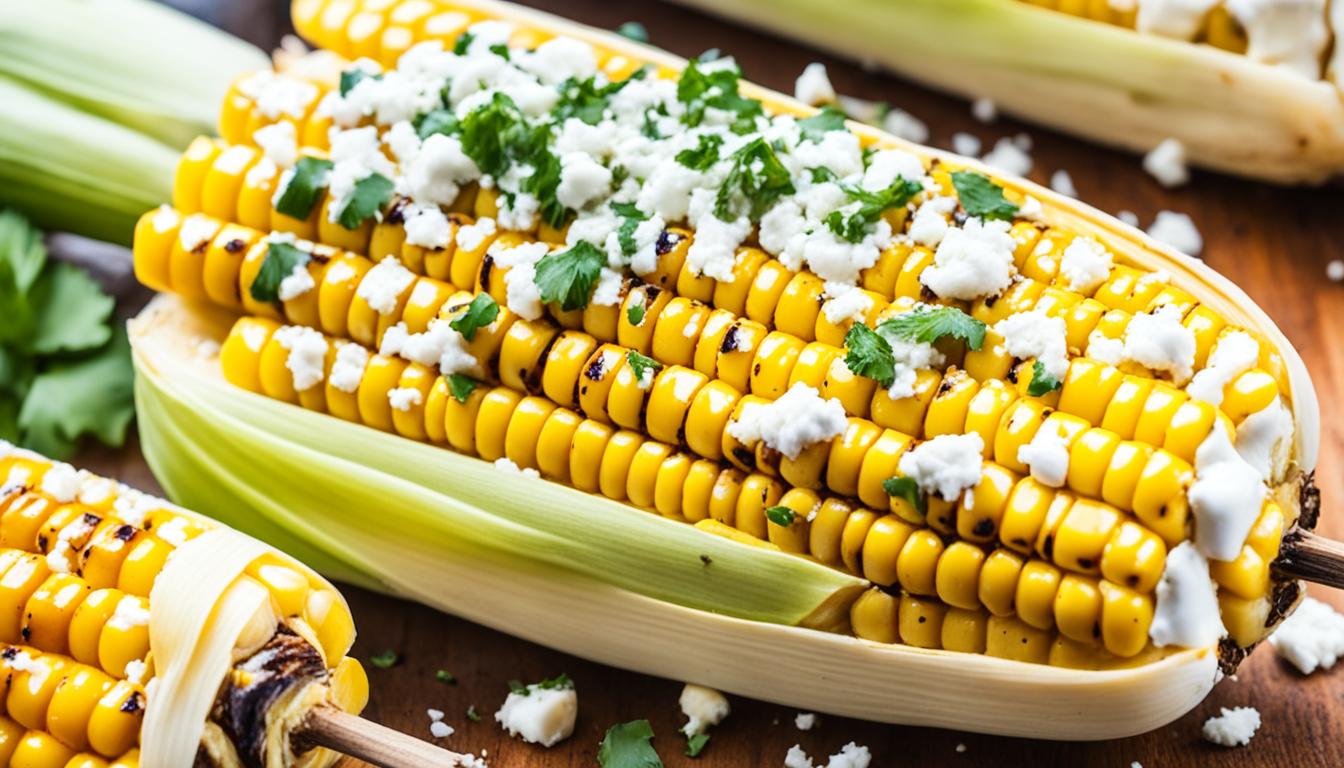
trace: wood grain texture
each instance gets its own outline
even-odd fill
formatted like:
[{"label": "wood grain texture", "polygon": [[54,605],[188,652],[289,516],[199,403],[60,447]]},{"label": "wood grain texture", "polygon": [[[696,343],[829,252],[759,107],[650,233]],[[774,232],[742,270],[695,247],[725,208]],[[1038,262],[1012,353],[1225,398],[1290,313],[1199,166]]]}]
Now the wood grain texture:
[{"label": "wood grain texture", "polygon": [[[457,732],[443,744],[458,751],[487,751],[493,767],[593,766],[601,735],[614,723],[647,717],[657,735],[654,742],[667,766],[777,766],[795,742],[821,761],[851,739],[872,749],[875,766],[1131,766],[1344,766],[1344,669],[1305,678],[1261,647],[1234,678],[1222,682],[1196,711],[1158,732],[1114,742],[1063,744],[880,725],[824,716],[811,732],[796,731],[791,709],[733,698],[733,714],[716,730],[701,758],[683,758],[677,682],[623,672],[545,649],[422,607],[355,589],[346,589],[361,633],[354,652],[362,659],[385,649],[397,650],[403,661],[389,670],[370,668],[372,698],[368,718],[428,738],[427,708],[443,709]],[[1207,263],[1239,283],[1271,315],[1297,347],[1313,375],[1322,407],[1322,441],[1318,477],[1324,501],[1319,532],[1344,540],[1344,516],[1337,501],[1344,492],[1344,407],[1344,358],[1336,337],[1344,330],[1344,286],[1325,279],[1325,264],[1344,257],[1344,193],[1339,190],[1287,190],[1198,172],[1186,188],[1165,191],[1140,170],[1138,159],[1007,120],[984,126],[972,120],[967,104],[725,22],[652,0],[534,0],[529,4],[607,29],[633,19],[645,23],[655,44],[687,57],[713,47],[736,56],[750,79],[785,92],[808,61],[824,61],[839,92],[894,103],[929,123],[932,145],[949,147],[952,134],[961,130],[980,136],[987,149],[998,138],[1026,131],[1035,139],[1033,179],[1046,182],[1057,168],[1069,171],[1083,199],[1108,212],[1134,211],[1146,226],[1161,208],[1189,212],[1205,237]],[[571,675],[580,690],[580,715],[575,737],[548,751],[507,738],[491,718],[507,694],[507,679],[536,680],[562,672]],[[1248,748],[1226,749],[1203,742],[1199,732],[1204,719],[1232,706],[1257,706],[1265,723]],[[150,491],[156,488],[133,444],[121,452],[92,451],[80,461]],[[760,649],[760,675],[789,675],[772,664],[769,648]],[[1312,593],[1344,610],[1344,596],[1313,587]],[[435,681],[439,668],[455,674],[457,685]],[[483,721],[471,723],[464,713],[473,704]],[[711,654],[713,648],[686,648],[686,654]]]}]

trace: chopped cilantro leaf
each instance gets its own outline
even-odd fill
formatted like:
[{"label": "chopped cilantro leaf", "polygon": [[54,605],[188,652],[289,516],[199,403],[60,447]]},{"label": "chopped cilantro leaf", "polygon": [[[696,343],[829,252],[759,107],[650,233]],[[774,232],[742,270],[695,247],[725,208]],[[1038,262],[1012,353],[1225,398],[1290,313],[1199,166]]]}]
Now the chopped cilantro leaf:
[{"label": "chopped cilantro leaf", "polygon": [[695,127],[702,123],[707,109],[712,108],[734,113],[736,117],[730,127],[735,133],[744,134],[755,129],[755,119],[763,114],[761,101],[741,96],[739,92],[741,73],[737,67],[716,67],[707,73],[700,67],[708,61],[705,55],[688,63],[682,74],[677,85],[677,100],[687,106],[682,121],[686,126]]},{"label": "chopped cilantro leaf", "polygon": [[688,736],[685,753],[688,757],[695,758],[701,753],[709,740],[710,736],[706,732]]},{"label": "chopped cilantro leaf", "polygon": [[382,75],[369,72],[361,67],[355,67],[355,68],[343,71],[340,75],[339,86],[339,92],[342,97],[346,96],[362,81],[366,79],[381,79]]},{"label": "chopped cilantro leaf", "polygon": [[394,191],[394,182],[381,174],[376,173],[365,177],[356,182],[352,195],[338,215],[338,224],[349,230],[357,229],[367,220],[379,214],[391,199]]},{"label": "chopped cilantro leaf", "polygon": [[844,130],[845,126],[845,116],[843,112],[831,105],[827,105],[816,114],[810,117],[798,120],[797,124],[801,131],[803,140],[815,142],[820,142],[826,133],[831,131]]},{"label": "chopped cilantro leaf", "polygon": [[949,306],[927,307],[918,308],[883,321],[878,327],[879,333],[900,339],[921,343],[933,343],[946,336],[952,336],[965,342],[970,349],[978,351],[983,344],[987,325],[957,308]]},{"label": "chopped cilantro leaf", "polygon": [[986,219],[1011,220],[1017,213],[1019,209],[1018,205],[1005,198],[1003,188],[981,173],[970,171],[953,171],[951,177],[961,205],[970,216]]},{"label": "chopped cilantro leaf", "polygon": [[511,693],[526,697],[530,695],[532,689],[547,690],[566,690],[574,688],[573,680],[563,673],[555,677],[545,679],[537,683],[526,685],[517,680],[509,680],[507,684]]},{"label": "chopped cilantro leaf", "polygon": [[275,211],[299,220],[307,219],[318,199],[320,191],[326,187],[333,164],[330,160],[307,156],[299,158],[291,173],[287,173],[288,181],[275,204]]},{"label": "chopped cilantro leaf", "polygon": [[454,373],[447,377],[450,393],[459,403],[465,403],[475,389],[479,386],[479,382],[472,378],[462,374]]},{"label": "chopped cilantro leaf", "polygon": [[369,660],[372,665],[380,669],[389,669],[399,663],[400,657],[396,651],[389,649],[370,656]]},{"label": "chopped cilantro leaf", "polygon": [[455,41],[452,52],[457,55],[462,56],[466,55],[475,38],[475,34],[469,31],[465,31]]},{"label": "chopped cilantro leaf", "polygon": [[[643,115],[643,121],[641,127],[641,135],[653,141],[664,139],[659,129],[657,121],[657,117],[666,117],[668,113],[665,106],[660,103],[657,107],[646,108]],[[655,117],[650,117],[651,113]]]},{"label": "chopped cilantro leaf", "polygon": [[651,743],[654,733],[647,719],[642,719],[615,725],[608,729],[600,745],[597,757],[599,765],[603,768],[663,768],[663,764]]},{"label": "chopped cilantro leaf", "polygon": [[250,287],[250,294],[257,302],[274,302],[279,300],[279,288],[283,280],[292,274],[296,268],[306,266],[311,258],[311,254],[289,243],[283,242],[270,242],[257,275]]},{"label": "chopped cilantro leaf", "polygon": [[454,685],[457,683],[457,679],[454,674],[444,669],[438,669],[435,675],[437,681],[445,684]]},{"label": "chopped cilantro leaf", "polygon": [[895,378],[895,366],[893,349],[887,339],[862,323],[855,323],[849,328],[844,341],[846,349],[845,365],[855,374],[872,379],[885,388],[891,386]]},{"label": "chopped cilantro leaf", "polygon": [[811,183],[818,184],[837,180],[836,173],[829,168],[824,166],[817,166],[806,169],[810,175]]},{"label": "chopped cilantro leaf", "polygon": [[494,322],[499,313],[499,307],[493,298],[487,293],[481,293],[475,296],[464,313],[450,322],[450,327],[462,335],[465,340],[472,341],[477,330],[487,326]]},{"label": "chopped cilantro leaf", "polygon": [[617,30],[617,34],[640,43],[648,43],[650,38],[647,29],[642,23],[634,21],[629,21],[620,25]]},{"label": "chopped cilantro leaf", "polygon": [[473,704],[468,707],[465,714],[469,721],[479,723],[482,719],[480,715],[477,711],[476,706]]},{"label": "chopped cilantro leaf", "polygon": [[511,694],[516,694],[524,696],[528,696],[530,692],[527,686],[515,679],[511,679],[506,682]]},{"label": "chopped cilantro leaf", "polygon": [[451,110],[439,108],[416,117],[413,124],[419,137],[422,141],[435,134],[441,133],[447,135],[451,135],[458,132],[460,128],[459,121]]},{"label": "chopped cilantro leaf", "polygon": [[773,506],[765,509],[765,514],[768,520],[779,526],[787,528],[791,526],[795,521],[797,517],[797,513],[792,509],[786,506]]},{"label": "chopped cilantro leaf", "polygon": [[883,481],[882,486],[888,496],[904,499],[920,516],[927,514],[927,501],[926,496],[913,478],[906,476],[894,476]]},{"label": "chopped cilantro leaf", "polygon": [[623,219],[617,230],[618,242],[624,255],[633,255],[639,248],[634,236],[639,224],[650,217],[638,209],[637,205],[633,203],[620,203],[612,202],[609,207]]},{"label": "chopped cilantro leaf", "polygon": [[703,134],[698,137],[698,142],[696,147],[683,150],[676,154],[675,160],[683,166],[699,171],[709,170],[720,158],[719,151],[723,143],[723,137],[717,134]]},{"label": "chopped cilantro leaf", "polygon": [[901,177],[884,190],[873,191],[850,185],[841,185],[849,198],[860,203],[856,210],[846,215],[839,210],[833,211],[824,218],[825,223],[837,236],[847,241],[855,243],[862,241],[868,231],[868,227],[877,222],[884,211],[904,205],[923,190],[922,183]]},{"label": "chopped cilantro leaf", "polygon": [[1028,386],[1028,396],[1039,397],[1061,388],[1062,382],[1048,375],[1041,360],[1036,360],[1033,366],[1032,378]]},{"label": "chopped cilantro leaf", "polygon": [[555,123],[561,126],[569,117],[575,117],[590,125],[596,125],[601,122],[605,113],[609,107],[611,97],[633,81],[641,79],[645,76],[645,70],[639,70],[627,79],[598,86],[595,76],[584,80],[570,78],[559,86],[560,99],[553,111]]},{"label": "chopped cilantro leaf", "polygon": [[661,363],[649,357],[643,355],[632,349],[627,352],[627,361],[637,381],[644,381],[646,372],[653,376],[664,367]]},{"label": "chopped cilantro leaf", "polygon": [[737,217],[735,199],[739,195],[748,202],[748,217],[756,222],[780,196],[794,193],[791,175],[770,146],[763,138],[756,138],[736,151],[729,157],[733,164],[727,177],[716,195],[714,213],[720,219],[730,221]]},{"label": "chopped cilantro leaf", "polygon": [[560,180],[560,160],[549,147],[552,136],[550,127],[542,122],[532,126],[511,98],[497,91],[490,102],[473,110],[460,121],[462,149],[484,174],[501,177],[515,164],[531,165],[533,172],[523,181],[521,191],[538,197],[542,217],[547,223],[557,227],[562,226],[567,210],[559,203],[556,193]]},{"label": "chopped cilantro leaf", "polygon": [[535,281],[540,291],[542,301],[547,303],[558,302],[564,312],[586,308],[602,268],[607,263],[606,255],[595,246],[585,241],[581,241],[567,251],[547,255],[537,263]]},{"label": "chopped cilantro leaf", "polygon": [[627,310],[627,319],[630,324],[634,326],[639,326],[642,322],[645,316],[646,308],[643,302],[630,305]]},{"label": "chopped cilantro leaf", "polygon": [[510,61],[510,53],[506,44],[501,43],[497,44],[491,45],[487,48],[491,52],[507,61]]}]

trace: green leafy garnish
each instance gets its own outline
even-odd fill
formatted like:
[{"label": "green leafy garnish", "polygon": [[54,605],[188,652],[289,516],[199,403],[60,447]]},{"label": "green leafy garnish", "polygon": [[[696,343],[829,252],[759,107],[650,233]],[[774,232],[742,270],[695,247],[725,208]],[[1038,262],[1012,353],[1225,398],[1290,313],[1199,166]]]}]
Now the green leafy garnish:
[{"label": "green leafy garnish", "polygon": [[630,305],[627,310],[627,319],[630,324],[634,326],[639,326],[642,322],[645,316],[646,308],[643,302]]},{"label": "green leafy garnish", "polygon": [[986,176],[974,171],[955,171],[950,174],[961,205],[969,215],[988,220],[993,219],[1010,220],[1019,212],[1019,206],[1005,198],[1003,189]]},{"label": "green leafy garnish", "polygon": [[765,515],[769,521],[786,528],[791,526],[795,521],[797,517],[797,513],[792,509],[786,506],[773,506],[765,509]]},{"label": "green leafy garnish", "polygon": [[609,207],[623,219],[617,230],[618,242],[624,255],[633,255],[638,249],[634,235],[640,223],[648,219],[649,215],[644,213],[633,203],[620,203],[612,202]]},{"label": "green leafy garnish", "polygon": [[617,34],[640,43],[648,43],[650,38],[647,29],[642,23],[633,21],[622,23],[617,29]]},{"label": "green leafy garnish", "polygon": [[357,229],[368,219],[378,215],[391,200],[395,185],[391,179],[376,173],[365,177],[356,182],[351,196],[338,215],[338,224],[349,230]]},{"label": "green leafy garnish", "polygon": [[772,204],[782,196],[794,193],[795,189],[789,172],[779,159],[774,150],[763,138],[757,138],[740,148],[731,155],[732,168],[716,196],[714,214],[723,221],[731,221],[736,218],[735,198],[740,196],[748,202],[748,218],[757,221]]},{"label": "green leafy garnish", "polygon": [[597,125],[602,119],[609,106],[611,97],[633,81],[642,79],[645,75],[645,70],[638,70],[628,79],[602,85],[598,85],[595,76],[584,80],[570,78],[559,86],[560,100],[552,111],[555,123],[561,126],[568,117],[575,117],[590,125]]},{"label": "green leafy garnish", "polygon": [[306,156],[300,158],[292,170],[287,183],[275,203],[275,211],[299,220],[307,219],[316,203],[322,189],[326,188],[333,164],[330,160]]},{"label": "green leafy garnish", "polygon": [[644,111],[641,129],[641,135],[653,141],[664,139],[657,125],[656,117],[651,117],[651,115],[658,116],[667,116],[667,110],[661,103],[655,108],[649,108]]},{"label": "green leafy garnish", "polygon": [[474,704],[468,707],[465,714],[468,720],[472,722],[481,722],[481,717]]},{"label": "green leafy garnish", "polygon": [[530,124],[512,99],[497,91],[490,101],[467,114],[460,122],[462,149],[483,173],[500,178],[515,164],[532,166],[533,171],[521,184],[521,191],[538,198],[542,218],[552,226],[561,227],[567,214],[563,205],[559,203],[556,194],[560,179],[560,160],[550,149],[551,128],[545,123]]},{"label": "green leafy garnish", "polygon": [[663,768],[663,764],[651,743],[654,733],[647,719],[641,719],[626,723],[615,725],[608,729],[599,747],[597,759],[601,768]]},{"label": "green leafy garnish", "polygon": [[381,79],[382,75],[369,72],[359,67],[343,71],[340,75],[339,88],[339,92],[342,97],[346,97],[355,87],[360,82],[366,79]]},{"label": "green leafy garnish", "polygon": [[841,111],[832,105],[826,105],[818,113],[810,117],[798,120],[797,124],[801,131],[803,140],[815,142],[820,142],[826,133],[831,131],[844,130],[846,115]]},{"label": "green leafy garnish", "polygon": [[445,684],[456,685],[457,679],[454,674],[444,669],[438,669],[435,675],[437,681]]},{"label": "green leafy garnish", "polygon": [[584,240],[566,251],[545,256],[537,263],[535,282],[540,292],[542,301],[547,303],[558,302],[562,310],[567,311],[586,308],[603,266],[607,263],[606,255],[595,246]]},{"label": "green leafy garnish", "polygon": [[933,307],[923,306],[883,321],[877,328],[879,333],[908,341],[931,344],[944,337],[951,336],[963,340],[971,350],[979,350],[983,344],[987,326],[956,307],[946,306]]},{"label": "green leafy garnish", "polygon": [[475,296],[464,313],[450,322],[450,327],[462,335],[466,341],[472,341],[477,331],[488,326],[495,321],[499,313],[498,303],[487,293],[480,293]]},{"label": "green leafy garnish", "polygon": [[688,736],[685,753],[688,757],[695,758],[701,753],[709,740],[710,736],[706,732]]},{"label": "green leafy garnish", "polygon": [[890,186],[882,190],[872,191],[848,184],[841,187],[850,199],[860,203],[859,208],[846,215],[839,210],[833,211],[824,218],[825,224],[839,237],[853,243],[861,242],[866,235],[870,226],[875,223],[885,211],[904,205],[923,190],[923,184],[900,177]]},{"label": "green leafy garnish", "polygon": [[884,490],[889,496],[904,499],[918,514],[923,515],[927,514],[927,501],[926,496],[914,479],[907,476],[894,476],[883,481],[882,486]]},{"label": "green leafy garnish", "polygon": [[565,690],[574,688],[573,680],[563,673],[555,677],[545,679],[537,683],[526,685],[517,680],[509,680],[507,684],[512,694],[527,696],[534,690]]},{"label": "green leafy garnish", "polygon": [[510,52],[506,44],[502,43],[499,43],[488,46],[488,50],[491,52],[507,61],[510,61]]},{"label": "green leafy garnish", "polygon": [[460,403],[465,403],[475,389],[479,386],[480,382],[472,378],[462,374],[454,373],[447,377],[450,394]]},{"label": "green leafy garnish", "polygon": [[631,368],[635,376],[637,381],[644,381],[646,372],[648,372],[652,375],[656,375],[658,371],[662,369],[663,365],[659,362],[649,357],[643,355],[632,349],[627,352],[627,361]]},{"label": "green leafy garnish", "polygon": [[388,669],[393,667],[399,662],[400,658],[396,651],[389,649],[370,656],[369,660],[372,665],[380,669]]},{"label": "green leafy garnish", "polygon": [[854,323],[850,328],[844,340],[846,351],[845,364],[854,374],[866,377],[875,381],[884,388],[890,387],[895,378],[894,352],[888,340],[872,329],[861,323]]},{"label": "green leafy garnish", "polygon": [[1034,361],[1032,377],[1027,390],[1029,396],[1038,397],[1045,395],[1062,387],[1062,382],[1048,375],[1041,360]]},{"label": "green leafy garnish", "polygon": [[810,176],[810,179],[813,184],[818,184],[837,180],[838,178],[834,171],[827,167],[822,166],[811,167],[806,169]]},{"label": "green leafy garnish", "polygon": [[729,128],[735,133],[744,134],[755,129],[755,119],[763,114],[761,101],[741,96],[739,92],[741,73],[737,67],[717,67],[708,72],[702,71],[701,66],[708,63],[707,53],[689,62],[683,71],[677,85],[677,100],[687,106],[682,121],[687,126],[696,127],[703,121],[706,109],[713,108],[730,112],[737,115]]},{"label": "green leafy garnish", "polygon": [[423,141],[435,134],[453,135],[460,130],[460,123],[456,116],[451,110],[438,108],[418,116],[412,122],[419,138]]},{"label": "green leafy garnish", "polygon": [[515,679],[509,679],[506,684],[509,689],[511,694],[516,694],[524,696],[528,696],[530,692],[527,686]]},{"label": "green leafy garnish", "polygon": [[284,279],[291,275],[296,268],[305,267],[311,259],[311,254],[289,243],[274,241],[268,243],[267,250],[260,268],[249,289],[251,297],[257,301],[266,303],[279,301],[279,288]]},{"label": "green leafy garnish", "polygon": [[697,147],[682,150],[676,154],[675,160],[682,165],[697,171],[706,171],[719,161],[720,157],[719,151],[723,143],[723,137],[718,134],[703,134],[698,137]]},{"label": "green leafy garnish", "polygon": [[475,38],[475,34],[469,31],[465,31],[456,40],[453,47],[452,52],[457,55],[462,56],[467,54]]}]

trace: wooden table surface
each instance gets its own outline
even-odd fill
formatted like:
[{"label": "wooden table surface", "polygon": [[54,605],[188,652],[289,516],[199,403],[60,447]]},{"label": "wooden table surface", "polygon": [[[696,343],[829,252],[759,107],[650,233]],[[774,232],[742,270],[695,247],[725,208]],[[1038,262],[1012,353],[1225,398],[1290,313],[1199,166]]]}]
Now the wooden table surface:
[{"label": "wooden table surface", "polygon": [[[613,669],[540,647],[417,605],[350,588],[346,590],[361,632],[354,653],[361,658],[391,648],[403,659],[391,670],[369,668],[372,694],[367,717],[428,738],[427,707],[441,709],[457,732],[443,743],[452,749],[487,753],[494,768],[596,765],[596,747],[609,725],[647,717],[656,733],[654,743],[667,766],[778,766],[795,742],[821,761],[851,740],[869,747],[878,766],[1130,766],[1135,760],[1145,766],[1339,766],[1344,758],[1344,669],[1302,677],[1262,646],[1234,679],[1224,680],[1198,709],[1162,730],[1122,741],[1068,744],[982,736],[951,731],[880,725],[825,715],[808,733],[793,727],[794,710],[732,697],[733,710],[696,761],[684,757],[677,700],[681,683]],[[967,104],[783,41],[655,0],[545,0],[530,3],[606,29],[634,19],[646,25],[655,44],[687,57],[714,47],[738,57],[748,78],[786,92],[807,62],[824,61],[839,92],[894,103],[929,123],[932,144],[948,148],[954,131],[973,132],[989,147],[996,138],[1026,130],[1034,139],[1032,178],[1045,183],[1057,168],[1070,171],[1081,198],[1106,211],[1133,210],[1146,226],[1161,208],[1190,213],[1205,238],[1207,263],[1242,285],[1280,325],[1308,363],[1321,401],[1323,427],[1318,479],[1325,501],[1320,532],[1344,539],[1343,481],[1339,467],[1344,454],[1344,357],[1339,352],[1344,323],[1344,285],[1326,280],[1326,262],[1344,258],[1344,191],[1288,190],[1200,172],[1189,186],[1168,192],[1142,172],[1137,159],[1009,120],[983,126],[972,119]],[[507,737],[492,720],[511,679],[533,681],[563,672],[575,679],[581,704],[575,736],[548,751]],[[1201,740],[1201,724],[1222,707],[1255,706],[1264,723],[1248,748],[1225,749]],[[150,490],[158,490],[133,444],[120,452],[90,451],[78,460]],[[435,670],[449,669],[459,680],[455,686],[435,681]],[[1344,597],[1313,588],[1313,593],[1344,609]],[[464,712],[474,704],[483,721],[469,722]]]}]

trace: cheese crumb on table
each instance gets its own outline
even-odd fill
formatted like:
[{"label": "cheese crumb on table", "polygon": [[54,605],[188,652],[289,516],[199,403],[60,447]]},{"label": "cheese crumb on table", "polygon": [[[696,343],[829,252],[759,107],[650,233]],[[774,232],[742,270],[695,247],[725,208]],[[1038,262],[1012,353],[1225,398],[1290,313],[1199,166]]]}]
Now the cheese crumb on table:
[{"label": "cheese crumb on table", "polygon": [[679,707],[688,720],[682,731],[688,737],[704,733],[709,727],[719,724],[732,710],[726,697],[720,692],[714,689],[693,684],[686,684],[679,698]]},{"label": "cheese crumb on table", "polygon": [[1344,281],[1344,260],[1335,259],[1330,261],[1326,267],[1326,275],[1331,281],[1338,282]]},{"label": "cheese crumb on table", "polygon": [[1279,655],[1292,664],[1304,674],[1309,674],[1318,669],[1331,669],[1344,653],[1344,617],[1326,603],[1307,597],[1269,638],[1270,644]]},{"label": "cheese crumb on table", "polygon": [[963,753],[967,751],[967,746],[963,743],[958,743],[955,748],[956,753]]},{"label": "cheese crumb on table", "polygon": [[1173,138],[1168,138],[1161,142],[1143,158],[1142,164],[1144,169],[1162,185],[1169,188],[1183,185],[1189,181],[1189,173],[1186,163],[1186,152],[1182,142]]},{"label": "cheese crumb on table", "polygon": [[573,732],[578,710],[577,692],[572,686],[544,687],[540,684],[531,684],[521,691],[512,691],[494,717],[510,735],[520,737],[525,741],[549,747],[569,737]]},{"label": "cheese crumb on table", "polygon": [[1203,726],[1202,732],[1206,740],[1226,747],[1243,746],[1249,743],[1261,724],[1260,712],[1252,707],[1237,707],[1232,709],[1222,708],[1219,716],[1208,719]]},{"label": "cheese crumb on table", "polygon": [[1014,138],[1005,137],[998,140],[993,147],[982,159],[986,164],[1004,173],[1015,176],[1026,176],[1030,171],[1033,165],[1033,160],[1028,151],[1029,141],[1024,141]]},{"label": "cheese crumb on table", "polygon": [[798,730],[805,731],[811,730],[817,724],[817,715],[813,713],[798,713],[795,718],[795,725]]},{"label": "cheese crumb on table", "polygon": [[1061,194],[1074,198],[1078,197],[1078,192],[1070,174],[1066,170],[1058,169],[1052,175],[1050,181],[1050,187],[1055,191]]},{"label": "cheese crumb on table", "polygon": [[494,466],[498,469],[509,472],[529,477],[540,478],[539,471],[533,468],[522,468],[512,460],[506,457],[501,457],[494,462]]},{"label": "cheese crumb on table", "polygon": [[[839,752],[830,756],[824,768],[868,768],[872,760],[872,755],[868,748],[851,741],[842,747]],[[785,756],[783,764],[784,768],[820,768],[799,744],[794,744]]]},{"label": "cheese crumb on table", "polygon": [[974,101],[971,106],[971,111],[976,120],[986,124],[994,122],[997,118],[998,114],[997,106],[994,101],[988,98],[979,98]]},{"label": "cheese crumb on table", "polygon": [[982,142],[978,137],[972,134],[964,132],[955,132],[951,138],[951,143],[953,151],[960,155],[971,157],[978,157],[982,149]]},{"label": "cheese crumb on table", "polygon": [[1199,256],[1203,247],[1202,236],[1192,220],[1187,214],[1165,210],[1158,212],[1154,221],[1147,229],[1147,234],[1159,241],[1165,243],[1190,256]]},{"label": "cheese crumb on table", "polygon": [[812,62],[806,66],[795,82],[794,91],[794,98],[814,107],[835,102],[837,97],[836,93],[829,79],[825,65],[819,62]]}]

